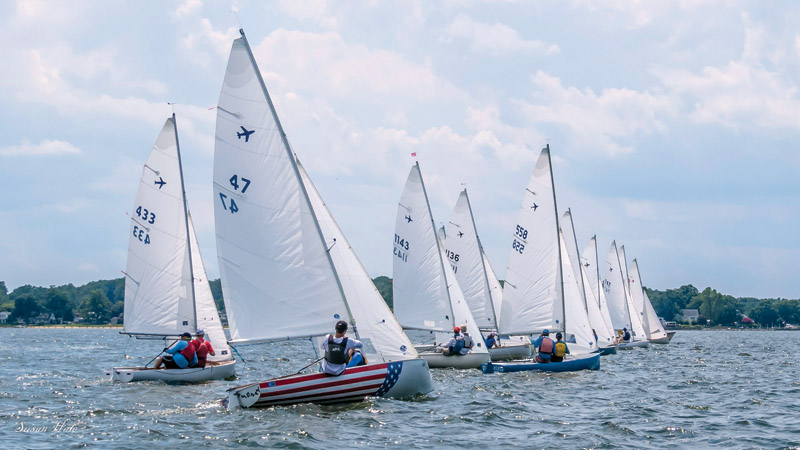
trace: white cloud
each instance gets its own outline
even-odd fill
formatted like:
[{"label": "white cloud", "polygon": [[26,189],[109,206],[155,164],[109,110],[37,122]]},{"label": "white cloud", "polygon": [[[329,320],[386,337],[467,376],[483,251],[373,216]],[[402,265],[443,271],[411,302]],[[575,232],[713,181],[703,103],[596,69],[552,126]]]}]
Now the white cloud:
[{"label": "white cloud", "polygon": [[559,78],[539,71],[531,78],[536,90],[532,96],[538,103],[531,103],[526,100],[515,100],[523,114],[534,123],[545,123],[554,124],[566,129],[579,146],[592,149],[599,149],[610,155],[624,154],[633,151],[633,145],[627,144],[633,137],[667,129],[663,119],[674,115],[678,106],[676,100],[666,95],[635,91],[627,88],[612,88],[604,89],[598,94],[592,88],[579,89],[575,87],[564,87]]},{"label": "white cloud", "polygon": [[201,10],[203,5],[201,0],[184,0],[174,11],[175,16],[180,17],[184,17],[195,13]]},{"label": "white cloud", "polygon": [[197,24],[191,28],[199,30],[188,34],[181,41],[183,48],[189,52],[189,56],[193,59],[195,63],[203,67],[207,67],[216,58],[221,61],[230,52],[232,39],[239,38],[238,27],[230,27],[221,31],[214,28],[210,20],[206,18],[201,18]]},{"label": "white cloud", "polygon": [[37,144],[31,144],[25,141],[21,144],[0,149],[0,155],[5,156],[46,156],[69,155],[80,154],[82,150],[67,141],[46,139]]},{"label": "white cloud", "polygon": [[489,24],[475,21],[469,17],[462,14],[455,18],[447,27],[446,31],[452,37],[468,40],[473,51],[482,52],[520,52],[531,51],[548,54],[554,54],[560,51],[557,45],[549,45],[539,40],[525,40],[515,29],[500,23]]},{"label": "white cloud", "polygon": [[337,20],[328,10],[328,4],[327,0],[280,0],[279,4],[280,8],[292,17],[302,20],[312,20],[323,28],[334,29],[337,25]]}]

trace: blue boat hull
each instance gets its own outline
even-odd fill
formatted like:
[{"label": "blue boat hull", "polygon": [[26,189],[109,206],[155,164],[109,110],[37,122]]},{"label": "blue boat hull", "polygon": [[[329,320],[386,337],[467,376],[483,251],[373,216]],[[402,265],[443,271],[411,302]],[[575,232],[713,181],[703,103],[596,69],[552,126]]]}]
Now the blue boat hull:
[{"label": "blue boat hull", "polygon": [[600,348],[600,354],[601,356],[608,355],[617,354],[617,346],[613,346],[611,347]]},{"label": "blue boat hull", "polygon": [[599,370],[600,364],[600,354],[596,353],[574,359],[570,359],[562,362],[538,363],[525,361],[526,362],[490,363],[481,364],[481,371],[486,374],[490,373],[499,372],[504,373],[508,372],[531,371],[562,372],[568,372],[584,370]]}]

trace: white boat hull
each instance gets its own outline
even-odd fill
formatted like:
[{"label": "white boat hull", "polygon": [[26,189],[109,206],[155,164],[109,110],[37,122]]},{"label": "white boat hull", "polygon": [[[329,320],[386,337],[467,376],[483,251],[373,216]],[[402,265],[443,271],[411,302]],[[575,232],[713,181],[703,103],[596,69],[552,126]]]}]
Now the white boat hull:
[{"label": "white boat hull", "polygon": [[671,341],[670,340],[668,336],[663,338],[651,339],[650,338],[649,343],[654,344],[667,344]]},{"label": "white boat hull", "polygon": [[145,368],[141,367],[135,368],[115,367],[105,373],[110,376],[112,381],[126,382],[143,381],[191,382],[200,382],[218,379],[222,379],[234,376],[235,360],[200,367],[181,369],[163,369]]},{"label": "white boat hull", "polygon": [[671,341],[674,336],[676,333],[676,331],[667,331],[668,340]]},{"label": "white boat hull", "polygon": [[470,352],[465,355],[447,356],[440,352],[421,352],[419,355],[427,361],[430,368],[446,368],[469,369],[475,369],[480,368],[481,364],[486,363],[491,361],[491,357],[489,353],[474,353]]},{"label": "white boat hull", "polygon": [[522,343],[492,348],[489,351],[491,357],[491,361],[498,361],[522,359],[526,359],[531,357],[531,348],[530,343]]},{"label": "white boat hull", "polygon": [[636,348],[644,348],[649,347],[649,341],[636,341],[634,342],[620,342],[617,346],[618,350],[630,350]]},{"label": "white boat hull", "polygon": [[427,362],[423,358],[385,363],[372,364],[345,369],[344,373],[338,376],[331,376],[323,373],[305,374],[298,374],[271,379],[263,382],[234,387],[228,390],[228,396],[222,401],[229,408],[263,407],[304,403],[341,403],[361,401],[368,397],[376,396],[394,398],[404,398],[431,392],[433,388]]}]

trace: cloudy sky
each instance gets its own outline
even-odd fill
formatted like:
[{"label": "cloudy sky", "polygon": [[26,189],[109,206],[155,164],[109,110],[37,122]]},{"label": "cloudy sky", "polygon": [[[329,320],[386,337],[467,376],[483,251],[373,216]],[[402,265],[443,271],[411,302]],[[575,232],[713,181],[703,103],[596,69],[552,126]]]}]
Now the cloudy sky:
[{"label": "cloudy sky", "polygon": [[235,6],[291,142],[371,275],[391,275],[394,218],[413,151],[418,155],[437,223],[447,221],[463,183],[468,187],[480,235],[498,275],[503,276],[519,202],[541,147],[550,142],[559,208],[572,207],[580,248],[596,233],[603,256],[614,238],[639,260],[645,285],[662,289],[689,283],[739,296],[799,298],[800,220],[800,97],[797,86],[800,69],[800,6],[794,2],[581,0],[561,1],[248,1],[16,1],[0,2],[0,192],[0,278],[10,286],[76,283],[118,277],[126,262],[129,219],[142,166],[174,101],[182,147],[188,196],[210,277],[218,277],[213,225],[212,172],[215,110],[230,46],[239,26],[230,8]]}]

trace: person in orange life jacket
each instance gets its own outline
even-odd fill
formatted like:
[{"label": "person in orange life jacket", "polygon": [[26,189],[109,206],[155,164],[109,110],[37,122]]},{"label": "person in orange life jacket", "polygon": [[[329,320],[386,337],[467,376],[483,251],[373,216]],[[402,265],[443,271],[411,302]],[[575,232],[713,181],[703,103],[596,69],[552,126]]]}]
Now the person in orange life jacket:
[{"label": "person in orange life jacket", "polygon": [[326,353],[322,360],[322,371],[327,374],[337,376],[342,374],[351,358],[357,349],[361,349],[364,345],[359,341],[345,336],[348,326],[347,322],[340,320],[335,324],[335,334],[330,334],[322,341],[321,349]]},{"label": "person in orange life jacket", "polygon": [[205,367],[207,359],[207,355],[215,356],[215,352],[212,346],[210,341],[204,339],[204,330],[198,329],[196,333],[196,338],[191,342],[195,347],[196,352],[198,361],[197,364],[198,367]]},{"label": "person in orange life jacket", "polygon": [[474,346],[475,345],[473,340],[470,335],[467,331],[467,325],[463,323],[460,327],[461,333],[464,339],[464,346],[469,350],[471,350]]},{"label": "person in orange life jacket", "polygon": [[562,339],[562,333],[558,332],[556,335],[556,340],[553,353],[551,357],[551,362],[560,362],[564,360],[565,355],[570,353],[569,349],[566,343]]},{"label": "person in orange life jacket", "polygon": [[555,344],[549,336],[549,330],[545,329],[539,337],[532,344],[537,348],[538,352],[535,357],[535,361],[541,363],[546,363],[550,362],[554,349]]},{"label": "person in orange life jacket", "polygon": [[469,350],[465,345],[465,340],[461,333],[461,328],[457,326],[453,330],[454,336],[450,339],[448,343],[443,346],[443,350],[442,352],[444,356],[458,356],[467,354]]},{"label": "person in orange life jacket", "polygon": [[631,334],[628,331],[626,327],[623,328],[623,334],[622,332],[621,338],[623,342],[630,342],[631,338]]},{"label": "person in orange life jacket", "polygon": [[155,362],[154,369],[160,369],[163,362],[165,368],[170,369],[181,369],[195,366],[198,362],[195,348],[191,341],[191,333],[185,332],[181,335],[181,339],[170,348],[165,348],[164,352],[168,353],[162,357],[158,357]]},{"label": "person in orange life jacket", "polygon": [[485,341],[487,349],[490,349],[496,347],[494,346],[500,347],[499,343],[497,339],[497,333],[493,332],[492,332],[486,337]]}]

